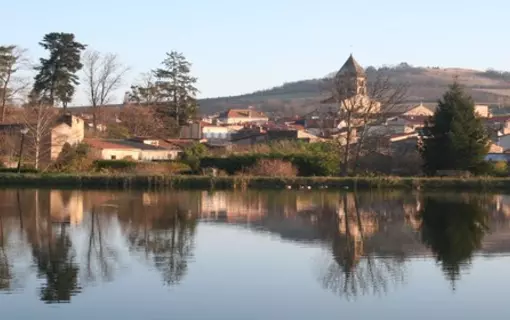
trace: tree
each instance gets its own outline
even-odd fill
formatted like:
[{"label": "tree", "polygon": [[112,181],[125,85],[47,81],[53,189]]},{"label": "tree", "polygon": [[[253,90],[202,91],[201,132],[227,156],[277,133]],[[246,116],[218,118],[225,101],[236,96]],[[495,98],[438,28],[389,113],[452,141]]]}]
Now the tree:
[{"label": "tree", "polygon": [[49,51],[50,55],[48,59],[40,58],[40,66],[36,67],[38,74],[36,75],[33,90],[34,94],[38,97],[40,102],[49,105],[54,106],[56,100],[60,101],[65,109],[75,93],[75,88],[79,83],[76,73],[84,67],[80,61],[81,52],[87,47],[76,41],[73,33],[58,33],[54,32],[45,35],[42,42],[39,43],[43,48]]},{"label": "tree", "polygon": [[428,120],[424,129],[422,155],[424,162],[424,171],[428,174],[433,174],[438,170],[457,170],[477,172],[483,163],[489,147],[489,139],[482,121],[475,113],[475,106],[471,97],[465,93],[462,87],[456,81],[443,96],[433,116]]},{"label": "tree", "polygon": [[166,106],[164,112],[175,118],[178,124],[186,123],[189,118],[196,114],[197,108],[196,94],[199,92],[195,85],[198,79],[191,75],[191,63],[187,61],[183,54],[175,51],[170,52],[162,63],[162,67],[154,70],[160,95]]},{"label": "tree", "polygon": [[26,155],[33,158],[35,168],[39,169],[43,159],[51,158],[51,131],[57,118],[57,113],[54,107],[42,104],[38,104],[38,105],[26,107],[23,113],[23,121],[22,121],[28,130],[27,137],[27,150]]},{"label": "tree", "polygon": [[120,125],[126,128],[130,135],[135,136],[160,136],[164,130],[164,125],[153,106],[138,106],[132,105],[123,107],[119,115],[120,121],[121,121]]},{"label": "tree", "polygon": [[100,107],[110,102],[113,92],[118,89],[122,82],[124,76],[129,69],[121,64],[117,55],[109,53],[103,54],[97,51],[86,51],[83,58],[85,80],[86,84],[86,91],[89,101],[93,108],[93,124],[94,130],[97,130],[97,112]]},{"label": "tree", "polygon": [[[365,75],[359,75],[359,78],[354,80],[350,79],[346,80],[346,74],[340,72],[331,79],[326,79],[321,85],[331,97],[323,102],[337,105],[339,110],[339,116],[342,127],[342,133],[337,136],[337,143],[340,147],[341,161],[341,174],[346,175],[350,172],[353,156],[355,165],[354,170],[358,169],[357,164],[361,155],[367,148],[365,148],[365,141],[369,133],[370,127],[382,122],[399,105],[403,103],[407,94],[408,84],[395,82],[389,77],[382,74],[377,74],[375,79],[371,82],[365,83]],[[352,81],[358,81],[356,89],[352,87]],[[351,148],[355,142],[354,150]],[[358,82],[363,81],[363,85]]]},{"label": "tree", "polygon": [[12,103],[16,96],[26,88],[28,87],[28,81],[22,77],[16,77],[16,74],[27,61],[26,56],[26,50],[20,48],[14,45],[8,46],[0,46],[0,93],[1,115],[1,121],[4,122],[5,120],[7,103]]},{"label": "tree", "polygon": [[128,92],[128,102],[131,103],[141,105],[154,105],[160,103],[160,98],[159,89],[156,85],[156,81],[153,73],[151,72],[141,74],[139,84],[131,86],[131,92]]}]

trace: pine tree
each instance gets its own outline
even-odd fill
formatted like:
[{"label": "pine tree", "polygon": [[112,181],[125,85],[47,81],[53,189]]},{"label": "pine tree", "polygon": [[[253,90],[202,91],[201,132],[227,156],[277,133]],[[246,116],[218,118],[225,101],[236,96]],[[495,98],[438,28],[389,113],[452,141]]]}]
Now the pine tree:
[{"label": "pine tree", "polygon": [[76,41],[73,33],[49,33],[44,36],[43,41],[39,43],[43,48],[49,51],[50,55],[48,59],[40,58],[40,65],[35,69],[39,71],[35,78],[33,90],[35,96],[39,96],[42,103],[46,103],[53,106],[58,99],[66,110],[67,104],[71,101],[75,91],[75,88],[79,83],[76,73],[84,67],[80,61],[80,54],[87,47]]},{"label": "pine tree", "polygon": [[159,101],[162,101],[165,107],[162,111],[171,117],[175,119],[177,124],[183,124],[196,114],[198,107],[196,97],[198,90],[195,86],[197,79],[191,75],[191,63],[187,61],[183,54],[175,51],[168,53],[166,58],[162,63],[162,67],[153,71],[157,80],[156,84],[158,88]]},{"label": "pine tree", "polygon": [[461,86],[456,81],[443,96],[439,102],[435,113],[427,122],[424,129],[423,146],[421,151],[424,162],[424,171],[428,174],[433,174],[438,170],[458,170],[476,172],[480,169],[489,148],[489,139],[481,119],[476,115],[474,102],[470,96],[466,94]]}]

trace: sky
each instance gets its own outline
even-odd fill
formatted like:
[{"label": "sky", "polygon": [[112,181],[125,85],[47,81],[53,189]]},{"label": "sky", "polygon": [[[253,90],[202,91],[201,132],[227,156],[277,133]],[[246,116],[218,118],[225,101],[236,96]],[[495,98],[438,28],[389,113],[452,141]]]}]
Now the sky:
[{"label": "sky", "polygon": [[[75,33],[77,40],[100,52],[117,53],[130,70],[116,101],[121,102],[123,92],[139,79],[139,75],[157,67],[169,51],[175,50],[183,53],[193,65],[192,72],[198,79],[199,98],[236,95],[273,87],[287,82],[320,77],[339,69],[351,52],[362,66],[394,65],[403,62],[418,66],[460,67],[478,69],[510,70],[510,43],[507,36],[510,2],[506,0],[430,0],[426,1],[382,0],[306,0],[147,0],[143,1],[117,0],[21,0],[5,1],[0,5],[2,10],[0,44],[15,44],[27,49],[34,62],[47,53],[37,44],[50,31]],[[74,105],[87,104],[85,95],[80,91],[73,101]]]}]

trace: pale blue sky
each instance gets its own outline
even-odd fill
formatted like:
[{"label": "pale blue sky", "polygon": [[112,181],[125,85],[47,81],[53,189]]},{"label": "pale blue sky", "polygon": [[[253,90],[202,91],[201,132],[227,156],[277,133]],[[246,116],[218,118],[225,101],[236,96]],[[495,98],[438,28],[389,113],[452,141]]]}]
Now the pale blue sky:
[{"label": "pale blue sky", "polygon": [[[29,49],[34,60],[45,53],[37,44],[46,32],[74,32],[78,40],[99,51],[118,53],[131,70],[125,88],[142,72],[157,67],[167,51],[176,50],[183,52],[193,64],[193,72],[199,79],[200,97],[209,97],[241,94],[282,84],[283,82],[320,77],[340,67],[351,51],[362,65],[395,64],[404,61],[414,65],[456,67],[510,69],[510,46],[507,35],[510,4],[507,0],[474,1],[470,0],[430,0],[426,1],[382,0],[347,1],[343,0],[263,0],[253,1],[231,0],[147,0],[143,1],[97,0],[78,1],[62,0],[17,0],[2,2],[1,31],[0,44],[14,43]],[[83,96],[79,95],[75,103],[85,103]]]}]

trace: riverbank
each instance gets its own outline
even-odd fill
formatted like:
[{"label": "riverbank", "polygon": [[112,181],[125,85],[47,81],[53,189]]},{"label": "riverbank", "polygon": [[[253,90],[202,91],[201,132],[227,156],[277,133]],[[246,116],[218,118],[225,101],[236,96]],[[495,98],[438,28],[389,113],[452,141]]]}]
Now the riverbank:
[{"label": "riverbank", "polygon": [[115,175],[93,174],[88,175],[64,174],[19,174],[5,173],[0,175],[0,187],[40,187],[94,189],[114,189],[118,190],[131,189],[202,189],[206,190],[213,189],[231,190],[256,189],[298,189],[315,190],[319,189],[338,190],[402,189],[407,190],[450,190],[499,191],[510,190],[510,178],[491,178],[487,177],[465,178],[434,178],[412,177],[312,177],[279,178],[269,177],[228,176],[222,177],[200,176],[165,176]]}]

